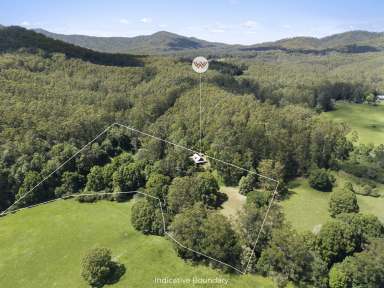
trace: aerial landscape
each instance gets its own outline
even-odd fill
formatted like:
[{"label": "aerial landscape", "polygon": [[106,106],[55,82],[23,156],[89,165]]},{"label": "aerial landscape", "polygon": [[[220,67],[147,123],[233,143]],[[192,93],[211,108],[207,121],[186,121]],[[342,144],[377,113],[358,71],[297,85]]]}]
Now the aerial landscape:
[{"label": "aerial landscape", "polygon": [[243,0],[185,1],[76,1],[58,2],[17,0],[0,2],[0,288],[168,287],[289,288],[384,288],[384,20],[381,15],[384,5],[379,1],[288,1],[276,0],[267,2]]}]

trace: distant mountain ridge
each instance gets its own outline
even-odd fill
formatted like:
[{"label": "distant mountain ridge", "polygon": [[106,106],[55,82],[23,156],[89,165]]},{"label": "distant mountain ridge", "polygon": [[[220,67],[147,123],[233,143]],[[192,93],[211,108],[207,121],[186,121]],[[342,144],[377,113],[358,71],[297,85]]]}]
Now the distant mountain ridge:
[{"label": "distant mountain ridge", "polygon": [[35,29],[35,31],[49,37],[69,43],[98,51],[102,52],[117,53],[153,54],[158,54],[188,50],[205,49],[222,49],[228,46],[227,44],[210,42],[191,37],[187,37],[164,31],[160,31],[148,36],[124,37],[100,37],[81,35],[66,35],[53,33],[42,29]]},{"label": "distant mountain ridge", "polygon": [[[348,53],[360,53],[384,51],[384,32],[350,31],[321,38],[309,37],[296,37],[283,39],[276,41],[250,45],[237,45],[206,41],[193,37],[188,37],[165,31],[157,32],[151,35],[138,36],[134,37],[101,37],[81,35],[66,35],[53,33],[42,29],[25,30],[24,28],[18,27],[27,31],[36,32],[52,39],[59,40],[77,46],[99,52],[108,53],[117,53],[143,55],[173,54],[190,56],[199,54],[212,55],[235,55],[239,54],[277,50],[286,52],[301,53],[324,54],[333,52]],[[14,29],[18,26],[7,27],[0,25],[0,30],[4,31],[10,28]]]},{"label": "distant mountain ridge", "polygon": [[102,52],[119,53],[148,54],[164,54],[196,52],[208,52],[222,54],[240,53],[244,51],[262,51],[277,50],[310,53],[324,53],[332,51],[348,53],[356,53],[382,51],[384,50],[384,33],[363,31],[350,31],[321,38],[309,37],[297,37],[284,39],[273,42],[269,42],[252,45],[236,45],[207,41],[192,37],[188,37],[169,32],[163,31],[158,32],[151,35],[131,37],[101,37],[81,35],[66,35],[53,33],[42,29],[35,29],[35,31],[43,34],[49,37],[80,46]]},{"label": "distant mountain ridge", "polygon": [[48,53],[62,53],[69,58],[77,58],[97,64],[116,66],[143,66],[143,56],[124,54],[116,54],[96,51],[51,38],[39,33],[16,26],[10,26],[8,27],[0,27],[0,52],[8,52],[17,51],[21,49],[25,49],[29,51],[33,51],[42,50]]}]

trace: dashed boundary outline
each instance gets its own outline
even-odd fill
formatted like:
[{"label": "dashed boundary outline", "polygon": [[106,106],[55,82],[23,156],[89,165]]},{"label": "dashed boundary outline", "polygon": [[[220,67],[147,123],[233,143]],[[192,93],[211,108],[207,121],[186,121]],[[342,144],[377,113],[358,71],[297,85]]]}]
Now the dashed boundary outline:
[{"label": "dashed boundary outline", "polygon": [[[221,261],[210,256],[187,247],[178,241],[167,231],[164,216],[161,199],[140,191],[114,192],[79,193],[67,195],[64,197],[55,199],[10,211],[8,210],[27,196],[59,170],[98,139],[112,128],[115,127],[122,127],[142,135],[155,139],[159,141],[185,150],[194,153],[202,153],[195,150],[167,140],[155,136],[126,125],[115,122],[107,127],[94,138],[81,148],[69,158],[58,166],[49,174],[6,209],[0,213],[0,216],[4,216],[22,210],[38,206],[60,200],[85,196],[106,195],[129,194],[133,194],[137,193],[149,197],[156,199],[159,201],[162,218],[164,233],[166,235],[178,245],[183,248],[190,251],[233,269],[241,274],[246,274],[253,258],[255,254],[255,250],[262,232],[270,210],[277,194],[278,194],[277,189],[279,185],[279,181],[251,170],[246,169],[237,165],[219,159],[203,153],[205,158],[213,160],[240,170],[249,173],[257,175],[260,177],[276,183],[276,185],[273,192],[266,212],[264,216],[253,246],[251,254],[243,271],[227,263]],[[163,199],[163,200],[165,204],[165,199]]]}]

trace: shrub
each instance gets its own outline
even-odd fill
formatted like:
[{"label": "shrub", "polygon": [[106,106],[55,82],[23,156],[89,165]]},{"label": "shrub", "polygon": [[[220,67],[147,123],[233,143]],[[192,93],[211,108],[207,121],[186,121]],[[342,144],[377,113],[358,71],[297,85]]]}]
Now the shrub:
[{"label": "shrub", "polygon": [[99,166],[95,166],[91,168],[90,172],[87,176],[86,190],[89,191],[95,191],[93,192],[101,191],[105,189],[106,189],[107,185],[105,182],[103,167]]},{"label": "shrub", "polygon": [[249,193],[248,193],[246,201],[247,204],[256,206],[258,208],[265,206],[269,203],[269,201],[271,198],[272,192],[270,191],[263,191],[255,190]]},{"label": "shrub", "polygon": [[332,191],[333,186],[335,181],[335,179],[327,170],[323,169],[315,169],[313,170],[312,170],[309,176],[309,183],[311,187],[317,190],[327,192]]},{"label": "shrub", "polygon": [[[165,233],[164,228],[163,217],[160,209],[153,206],[145,199],[139,199],[132,207],[132,211],[131,222],[133,226],[136,230],[140,231],[145,234],[162,235]],[[167,217],[165,217],[166,223]],[[166,216],[165,211],[164,216]]]},{"label": "shrub", "polygon": [[92,203],[98,201],[98,200],[107,199],[111,198],[111,195],[106,195],[94,193],[88,193],[90,194],[85,193],[83,194],[79,194],[78,198],[77,196],[76,199],[77,201],[81,203]]},{"label": "shrub", "polygon": [[359,212],[359,207],[357,201],[357,199],[355,193],[351,191],[346,189],[341,189],[343,190],[337,191],[332,193],[329,204],[329,211],[331,216],[334,217],[339,214],[342,213],[355,213]]},{"label": "shrub", "polygon": [[240,194],[245,195],[257,188],[258,184],[258,179],[257,174],[251,173],[250,173],[246,176],[244,176],[240,179],[239,184],[239,190]]},{"label": "shrub", "polygon": [[356,188],[356,193],[362,195],[366,196],[379,197],[380,195],[380,193],[376,190],[375,190],[373,186],[368,184],[365,184],[363,185],[357,189]]},{"label": "shrub", "polygon": [[342,261],[345,257],[352,254],[356,249],[356,243],[355,234],[352,227],[349,225],[340,221],[332,220],[323,225],[318,236],[316,240],[316,248],[318,252],[322,258],[328,265],[329,268],[333,263]]},{"label": "shrub", "polygon": [[117,282],[118,279],[124,274],[125,270],[124,265],[112,261],[111,250],[104,248],[93,248],[87,252],[82,261],[82,270],[81,274],[84,279],[93,287],[101,287],[106,284]]}]

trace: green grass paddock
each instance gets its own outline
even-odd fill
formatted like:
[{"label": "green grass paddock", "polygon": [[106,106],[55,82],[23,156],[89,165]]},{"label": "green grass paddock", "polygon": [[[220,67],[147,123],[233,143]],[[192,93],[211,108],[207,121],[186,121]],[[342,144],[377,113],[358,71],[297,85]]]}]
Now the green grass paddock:
[{"label": "green grass paddock", "polygon": [[[80,276],[80,265],[82,257],[89,248],[97,246],[104,246],[110,248],[117,259],[126,266],[126,273],[117,284],[105,287],[131,287],[135,288],[166,287],[191,287],[190,285],[178,285],[174,286],[155,284],[154,277],[191,278],[195,276],[206,278],[220,277],[229,279],[229,283],[226,287],[274,287],[272,280],[258,276],[226,274],[202,265],[193,266],[177,257],[172,246],[172,242],[162,237],[154,236],[146,236],[134,230],[131,224],[130,219],[132,202],[118,204],[113,202],[103,201],[93,204],[81,204],[73,200],[62,200],[28,209],[0,218],[0,287],[25,288],[58,287],[66,288],[89,287]],[[194,287],[224,287],[218,285],[195,285]]]},{"label": "green grass paddock", "polygon": [[[330,219],[328,208],[331,192],[324,192],[318,191],[310,187],[308,181],[305,179],[296,179],[290,183],[292,195],[288,199],[281,202],[287,220],[297,229],[301,231],[313,231],[313,229],[323,224]],[[366,196],[357,195],[358,202],[361,213],[370,213],[378,216],[381,221],[384,222],[384,197],[382,196],[378,198]],[[337,179],[334,191],[341,189],[346,181],[350,181],[353,182],[353,178],[347,174],[341,172],[334,175]],[[379,185],[380,189],[383,190],[383,185]]]},{"label": "green grass paddock", "polygon": [[372,143],[376,145],[384,144],[384,104],[374,106],[366,104],[356,104],[350,103],[338,102],[334,111],[323,113],[324,117],[338,121],[344,121],[351,127],[352,131],[357,131],[359,138],[359,142],[365,144]]}]

